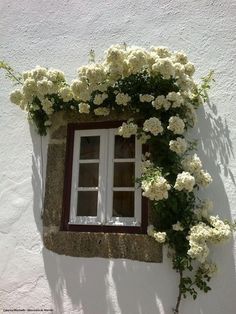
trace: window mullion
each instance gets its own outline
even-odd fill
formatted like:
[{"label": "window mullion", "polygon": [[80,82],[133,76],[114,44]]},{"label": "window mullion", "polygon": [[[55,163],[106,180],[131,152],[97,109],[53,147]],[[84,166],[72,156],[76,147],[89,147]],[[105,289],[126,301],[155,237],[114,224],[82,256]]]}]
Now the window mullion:
[{"label": "window mullion", "polygon": [[106,208],[106,223],[107,223],[111,220],[113,209],[113,190],[114,162],[114,153],[115,135],[116,129],[111,129],[109,130],[108,131],[108,144],[107,148],[108,154],[107,173],[107,179]]},{"label": "window mullion", "polygon": [[107,168],[106,170],[107,158],[107,153],[106,155],[107,147],[107,134],[106,130],[102,130],[101,132],[100,143],[100,153],[99,157],[100,161],[99,166],[99,178],[98,197],[98,201],[97,214],[98,220],[102,223],[100,224],[104,224],[105,216],[104,211],[105,207],[106,191],[106,184],[107,186],[106,180],[106,176]]},{"label": "window mullion", "polygon": [[[141,175],[141,164],[142,146],[140,142],[140,140],[139,142],[136,136],[135,141],[135,179],[140,177]],[[142,201],[141,190],[137,183],[135,183],[135,188],[136,186],[135,193],[135,214],[134,212],[135,219],[137,222],[141,224],[141,205]]]}]

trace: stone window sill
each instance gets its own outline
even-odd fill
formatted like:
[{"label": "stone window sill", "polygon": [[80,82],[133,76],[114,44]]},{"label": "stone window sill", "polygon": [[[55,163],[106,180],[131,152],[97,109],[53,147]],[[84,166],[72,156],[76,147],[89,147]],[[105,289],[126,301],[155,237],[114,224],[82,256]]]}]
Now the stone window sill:
[{"label": "stone window sill", "polygon": [[106,233],[82,232],[50,231],[45,229],[44,234],[44,243],[46,248],[57,253],[71,256],[84,257],[118,258],[135,260],[149,262],[162,262],[162,252],[161,245],[147,235],[116,233]]}]

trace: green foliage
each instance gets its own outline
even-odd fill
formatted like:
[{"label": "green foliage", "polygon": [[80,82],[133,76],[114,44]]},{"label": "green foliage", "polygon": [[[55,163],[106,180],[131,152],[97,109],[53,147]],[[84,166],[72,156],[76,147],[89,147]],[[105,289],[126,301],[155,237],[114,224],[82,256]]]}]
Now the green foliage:
[{"label": "green foliage", "polygon": [[15,71],[9,64],[2,60],[0,60],[0,69],[3,69],[6,73],[5,72],[6,78],[7,78],[11,80],[14,84],[15,85],[19,84],[21,85],[23,84],[22,80],[22,76],[21,73]]},{"label": "green foliage", "polygon": [[206,76],[201,78],[202,83],[200,85],[198,91],[198,95],[202,97],[204,101],[206,101],[208,97],[207,98],[207,93],[208,91],[211,87],[212,82],[215,82],[214,76],[214,72],[212,69]]}]

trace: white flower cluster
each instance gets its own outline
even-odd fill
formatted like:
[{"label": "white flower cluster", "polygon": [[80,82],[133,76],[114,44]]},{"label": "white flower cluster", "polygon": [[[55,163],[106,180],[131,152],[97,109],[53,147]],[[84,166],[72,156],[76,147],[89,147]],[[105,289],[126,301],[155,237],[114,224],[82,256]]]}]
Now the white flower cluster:
[{"label": "white flower cluster", "polygon": [[41,103],[42,105],[42,107],[46,114],[50,115],[54,112],[53,107],[53,102],[46,98],[44,99],[43,99]]},{"label": "white flower cluster", "polygon": [[168,110],[170,108],[171,104],[166,98],[164,95],[160,95],[156,97],[154,101],[152,101],[152,106],[156,109],[158,110],[164,108],[166,110]]},{"label": "white flower cluster", "polygon": [[172,225],[172,229],[176,231],[183,231],[184,229],[184,228],[179,221],[177,223]]},{"label": "white flower cluster", "polygon": [[209,185],[212,181],[212,179],[209,173],[208,173],[202,169],[202,164],[200,159],[197,155],[197,154],[192,155],[194,156],[187,156],[184,160],[183,158],[182,165],[184,170],[190,172],[195,178],[197,184],[203,187],[205,187]]},{"label": "white flower cluster", "polygon": [[140,168],[141,174],[142,174],[146,173],[149,169],[149,168],[153,166],[153,163],[148,159],[143,159],[141,163],[141,167]]},{"label": "white flower cluster", "polygon": [[[107,81],[107,70],[103,63],[93,63],[86,66],[82,66],[82,67],[78,69],[78,79],[73,80],[71,86],[74,98],[83,102],[86,102],[90,100],[92,92],[97,91],[95,90],[102,92],[106,91],[108,86]],[[98,96],[98,103],[101,99]]]},{"label": "white flower cluster", "polygon": [[148,225],[147,230],[147,234],[151,237],[155,236],[154,235],[155,229],[153,225]]},{"label": "white flower cluster", "polygon": [[167,96],[166,97],[167,100],[171,102],[172,106],[172,108],[176,108],[181,106],[184,102],[184,100],[180,93],[181,92],[169,92]]},{"label": "white flower cluster", "polygon": [[80,103],[79,106],[79,111],[82,115],[82,113],[89,114],[90,112],[90,105],[87,103]]},{"label": "white flower cluster", "polygon": [[[10,97],[11,101],[30,112],[41,109],[40,103],[47,116],[53,114],[54,110],[54,103],[52,106],[48,101],[53,103],[51,95],[56,94],[65,104],[73,100],[80,102],[76,105],[71,105],[69,109],[78,109],[80,113],[91,113],[90,107],[91,103],[100,107],[108,97],[108,88],[116,86],[117,80],[139,73],[144,73],[148,76],[160,76],[164,79],[175,79],[177,90],[169,92],[166,96],[160,95],[155,98],[151,93],[139,94],[139,99],[141,103],[151,103],[157,109],[163,108],[167,111],[170,107],[177,108],[183,105],[186,110],[186,118],[190,120],[194,120],[196,115],[195,110],[191,103],[191,99],[196,98],[196,85],[192,78],[194,71],[194,66],[188,60],[184,53],[171,51],[165,47],[152,47],[149,49],[144,49],[136,46],[128,47],[125,45],[112,45],[105,53],[104,61],[91,63],[78,69],[78,75],[76,79],[72,81],[70,85],[66,84],[64,73],[58,70],[44,68],[39,66],[31,71],[23,73],[23,87],[11,93]],[[168,128],[176,134],[182,134],[185,126],[182,120],[176,117],[172,117],[170,122]],[[131,101],[131,95],[122,91],[115,93],[115,100],[118,105],[126,107]],[[153,126],[147,126],[148,131],[155,135],[162,132],[162,126],[156,124],[156,128]],[[104,116],[110,114],[110,110],[104,108],[96,108],[94,111],[95,115],[100,115]],[[36,104],[35,99],[36,97],[40,102]],[[199,177],[200,182],[203,177]],[[62,105],[60,109],[64,109]]]},{"label": "white flower cluster", "polygon": [[149,132],[156,136],[157,134],[158,136],[158,134],[163,132],[163,128],[161,124],[161,122],[158,118],[154,117],[151,118],[145,121],[143,125],[143,129],[145,132]]},{"label": "white flower cluster", "polygon": [[159,243],[165,243],[166,239],[166,232],[155,232],[153,237],[154,237],[155,240]]},{"label": "white flower cluster", "polygon": [[221,220],[220,220],[218,216],[209,216],[209,225],[202,222],[200,222],[196,225],[191,228],[188,238],[189,242],[190,248],[187,253],[190,257],[198,260],[199,262],[204,263],[209,253],[208,243],[219,243],[223,242],[227,240],[231,237],[232,232],[229,224],[225,223]]},{"label": "white flower cluster", "polygon": [[93,101],[94,104],[99,106],[100,105],[102,104],[104,100],[108,98],[108,95],[105,93],[101,93],[103,94],[96,94]]},{"label": "white flower cluster", "polygon": [[189,123],[190,125],[194,126],[197,122],[197,117],[196,110],[192,104],[190,103],[185,103],[184,107],[185,111],[185,115],[186,119]]},{"label": "white flower cluster", "polygon": [[116,96],[116,103],[119,105],[127,106],[128,102],[132,99],[131,98],[128,94],[121,93],[118,93]]},{"label": "white flower cluster", "polygon": [[163,109],[168,110],[170,107],[175,108],[179,107],[184,104],[184,98],[182,97],[180,92],[169,92],[167,96],[161,95],[157,96],[153,102],[152,100],[152,106],[158,110],[159,109],[165,108]]},{"label": "white flower cluster", "polygon": [[132,121],[127,123],[123,122],[122,124],[118,129],[118,135],[119,135],[125,138],[129,138],[132,136],[130,135],[135,135],[137,132],[138,126],[134,123]]},{"label": "white flower cluster", "polygon": [[201,266],[201,270],[210,277],[211,277],[217,272],[217,268],[216,264],[211,262],[205,261]]},{"label": "white flower cluster", "polygon": [[105,116],[109,115],[110,111],[110,109],[105,107],[101,107],[94,109],[94,111],[95,115],[100,116]]},{"label": "white flower cluster", "polygon": [[[23,73],[23,85],[21,90],[17,89],[10,94],[10,100],[14,103],[18,105],[23,109],[29,110],[29,105],[32,110],[39,110],[38,106],[33,106],[31,105],[35,96],[42,102],[48,98],[45,96],[59,93],[59,95],[67,100],[69,98],[64,95],[72,92],[67,90],[67,86],[63,91],[63,87],[65,84],[65,80],[64,73],[58,70],[48,69],[38,66],[34,69]],[[53,113],[53,109],[48,103],[44,105],[43,111],[45,107],[45,109],[51,114]]]},{"label": "white flower cluster", "polygon": [[182,155],[187,149],[187,141],[183,138],[177,137],[176,140],[171,140],[169,143],[170,150],[171,150],[175,152],[179,155]]},{"label": "white flower cluster", "polygon": [[231,237],[232,232],[231,228],[229,224],[224,222],[220,219],[218,215],[216,216],[210,216],[209,218],[209,222],[213,228],[212,233],[212,235],[210,239],[212,243],[219,243],[223,242],[227,240]]},{"label": "white flower cluster", "polygon": [[143,94],[145,95],[140,94],[139,96],[140,102],[153,102],[151,101],[155,98],[153,96],[148,94]]},{"label": "white flower cluster", "polygon": [[[70,105],[71,109],[79,109],[80,113],[89,113],[91,108],[83,104],[92,102],[99,107],[108,96],[107,91],[109,87],[115,87],[117,80],[142,72],[149,76],[162,76],[162,79],[175,79],[177,87],[180,91],[170,91],[166,96],[160,95],[155,98],[151,93],[143,94],[138,95],[140,102],[147,103],[151,103],[157,109],[163,108],[167,111],[170,107],[177,108],[184,105],[189,119],[194,119],[195,110],[191,104],[186,101],[196,97],[196,85],[192,78],[194,71],[194,66],[188,60],[184,53],[171,51],[165,47],[152,47],[149,49],[144,49],[136,46],[128,47],[125,45],[113,45],[106,51],[104,61],[91,63],[78,69],[78,77],[68,86],[65,80],[64,73],[58,70],[44,68],[39,66],[31,71],[23,73],[23,85],[22,89],[15,90],[10,97],[11,101],[27,111],[34,111],[40,109],[40,105],[33,100],[37,97],[41,103],[46,99],[42,108],[48,116],[54,112],[54,106],[49,105],[48,100],[52,102],[52,97],[47,96],[55,94],[65,103],[74,100],[79,102],[78,106]],[[131,96],[126,93],[119,92],[115,98],[117,104],[123,106],[127,106],[131,100]],[[175,121],[167,127],[176,134],[182,134],[184,127],[181,128],[180,121]],[[108,115],[110,110],[103,108],[93,110],[96,115]],[[161,132],[154,131],[154,135]]]},{"label": "white flower cluster", "polygon": [[207,172],[203,170],[199,170],[201,171],[195,174],[196,183],[201,186],[203,187],[207,187],[212,181],[212,179],[211,175]]},{"label": "white flower cluster", "polygon": [[174,64],[170,58],[159,58],[161,59],[156,59],[155,63],[152,66],[152,72],[156,74],[159,73],[163,76],[164,79],[170,79],[171,77],[175,77],[175,69]]},{"label": "white flower cluster", "polygon": [[83,102],[87,102],[90,100],[92,91],[91,88],[90,90],[88,84],[86,80],[77,80],[77,79],[72,81],[71,88],[73,95],[74,99]]},{"label": "white flower cluster", "polygon": [[60,88],[58,92],[58,94],[62,99],[64,102],[68,102],[72,100],[73,98],[73,94],[71,88],[68,86],[63,86],[65,87]]},{"label": "white flower cluster", "polygon": [[140,168],[141,175],[142,175],[148,172],[153,166],[153,161],[152,163],[150,159],[149,159],[151,155],[149,152],[144,153],[146,154],[142,154],[142,160]]},{"label": "white flower cluster", "polygon": [[191,192],[192,191],[195,184],[195,178],[188,172],[183,171],[183,172],[177,175],[176,181],[174,187],[176,190],[180,191],[185,190],[189,192]]},{"label": "white flower cluster", "polygon": [[155,229],[153,225],[149,225],[147,228],[147,233],[149,236],[154,238],[157,242],[161,243],[165,243],[167,234],[165,233],[167,232],[159,232],[155,231]]},{"label": "white flower cluster", "polygon": [[[164,47],[153,47],[149,50],[137,47],[128,47],[125,45],[113,45],[107,51],[105,60],[103,64],[105,73],[110,73],[107,76],[107,84],[110,85],[116,80],[122,77],[126,77],[144,70],[150,75],[162,75],[164,79],[175,78],[181,91],[194,91],[195,85],[192,76],[195,70],[193,64],[189,62],[185,54],[181,52],[173,52]],[[94,71],[97,70],[95,66]]]},{"label": "white flower cluster", "polygon": [[198,154],[193,154],[195,155],[185,157],[182,161],[181,163],[183,167],[184,170],[190,172],[192,174],[199,172],[202,168],[202,163],[200,159],[197,155]]},{"label": "white flower cluster", "polygon": [[156,200],[156,201],[169,198],[168,197],[168,189],[169,191],[171,187],[170,185],[165,178],[157,174],[152,177],[147,179],[142,180],[141,187],[143,191],[142,195],[150,199],[151,200]]},{"label": "white flower cluster", "polygon": [[151,137],[151,136],[143,132],[142,131],[138,139],[139,140],[141,144],[145,144]]},{"label": "white flower cluster", "polygon": [[201,218],[208,219],[209,219],[210,212],[212,211],[213,207],[213,202],[211,200],[207,199],[203,201],[200,207],[199,207],[195,210],[196,216],[197,214],[198,219],[203,219]]},{"label": "white flower cluster", "polygon": [[182,134],[184,133],[185,125],[184,121],[180,118],[177,116],[171,116],[169,120],[169,124],[167,128],[168,129],[174,133],[175,134]]}]

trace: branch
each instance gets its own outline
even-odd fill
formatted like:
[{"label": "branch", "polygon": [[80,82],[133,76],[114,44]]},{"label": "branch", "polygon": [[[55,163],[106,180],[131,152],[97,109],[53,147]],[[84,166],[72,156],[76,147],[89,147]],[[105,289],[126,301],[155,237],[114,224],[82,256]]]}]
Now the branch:
[{"label": "branch", "polygon": [[179,292],[176,305],[175,308],[174,310],[173,308],[173,313],[176,314],[180,313],[179,312],[179,308],[182,296],[181,285],[182,280],[183,276],[183,272],[181,269],[179,272],[180,276],[179,287]]}]

